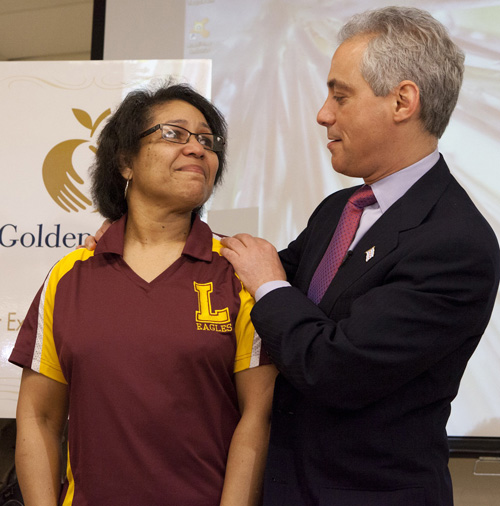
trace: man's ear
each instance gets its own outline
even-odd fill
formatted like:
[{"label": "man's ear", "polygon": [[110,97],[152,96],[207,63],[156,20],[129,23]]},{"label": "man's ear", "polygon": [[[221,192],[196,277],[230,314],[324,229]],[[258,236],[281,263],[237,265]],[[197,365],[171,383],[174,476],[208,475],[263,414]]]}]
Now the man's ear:
[{"label": "man's ear", "polygon": [[394,119],[397,123],[406,121],[414,117],[420,111],[420,94],[419,87],[413,81],[404,80],[394,89],[395,99]]}]

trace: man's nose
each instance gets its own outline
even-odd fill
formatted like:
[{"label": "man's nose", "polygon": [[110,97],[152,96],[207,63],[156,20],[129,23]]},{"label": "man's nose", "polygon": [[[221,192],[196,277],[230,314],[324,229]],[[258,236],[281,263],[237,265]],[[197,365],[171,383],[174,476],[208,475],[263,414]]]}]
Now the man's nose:
[{"label": "man's nose", "polygon": [[321,125],[326,127],[332,125],[335,121],[335,114],[333,110],[331,98],[328,97],[325,102],[321,108],[318,112],[317,117],[317,122]]}]

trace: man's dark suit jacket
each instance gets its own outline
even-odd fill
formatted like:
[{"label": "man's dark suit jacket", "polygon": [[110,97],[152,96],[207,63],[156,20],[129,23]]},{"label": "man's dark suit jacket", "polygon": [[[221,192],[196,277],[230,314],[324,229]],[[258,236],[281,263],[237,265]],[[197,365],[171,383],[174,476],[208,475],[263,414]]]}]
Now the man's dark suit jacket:
[{"label": "man's dark suit jacket", "polygon": [[451,482],[447,466],[448,454],[446,427],[452,399],[456,396],[462,374],[488,323],[498,287],[500,260],[497,240],[491,228],[453,177],[442,159],[391,206],[363,237],[338,272],[318,307],[305,296],[314,271],[328,245],[343,208],[355,188],[342,190],[325,199],[312,216],[305,231],[280,254],[292,288],[279,288],[264,296],[253,308],[252,321],[280,372],[276,382],[270,445],[264,485],[264,506],[449,506],[453,504]]}]

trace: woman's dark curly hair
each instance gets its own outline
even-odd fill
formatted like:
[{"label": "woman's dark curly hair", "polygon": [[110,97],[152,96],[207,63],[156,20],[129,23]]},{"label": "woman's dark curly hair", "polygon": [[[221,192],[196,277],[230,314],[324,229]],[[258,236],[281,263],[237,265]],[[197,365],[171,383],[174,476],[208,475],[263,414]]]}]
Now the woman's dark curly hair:
[{"label": "woman's dark curly hair", "polygon": [[[141,146],[139,135],[149,127],[153,116],[155,107],[174,100],[182,100],[194,106],[203,114],[213,134],[226,138],[227,128],[225,119],[214,105],[187,84],[177,84],[167,83],[156,89],[141,89],[130,92],[109,119],[99,135],[95,161],[91,169],[91,191],[94,204],[101,215],[113,221],[118,219],[127,212],[127,203],[124,197],[124,191],[126,182],[121,171],[139,151]],[[223,150],[216,152],[219,162],[219,166],[214,185],[218,185],[221,181],[225,170],[226,150],[224,145]]]}]

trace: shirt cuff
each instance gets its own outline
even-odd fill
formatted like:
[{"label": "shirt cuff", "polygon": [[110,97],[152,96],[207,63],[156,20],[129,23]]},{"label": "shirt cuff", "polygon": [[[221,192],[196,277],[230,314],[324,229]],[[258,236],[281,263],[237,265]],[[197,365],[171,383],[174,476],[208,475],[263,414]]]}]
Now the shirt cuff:
[{"label": "shirt cuff", "polygon": [[255,295],[255,301],[257,302],[263,297],[270,292],[278,288],[285,287],[289,287],[292,285],[288,281],[282,280],[276,280],[274,281],[270,281],[263,284],[256,290]]}]

